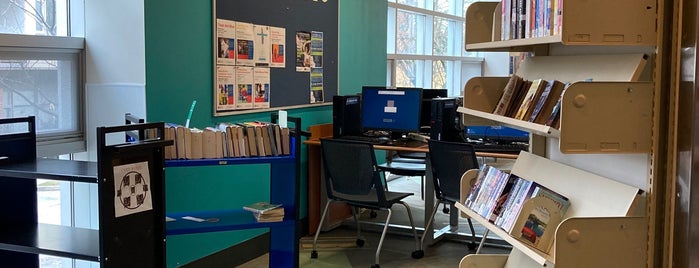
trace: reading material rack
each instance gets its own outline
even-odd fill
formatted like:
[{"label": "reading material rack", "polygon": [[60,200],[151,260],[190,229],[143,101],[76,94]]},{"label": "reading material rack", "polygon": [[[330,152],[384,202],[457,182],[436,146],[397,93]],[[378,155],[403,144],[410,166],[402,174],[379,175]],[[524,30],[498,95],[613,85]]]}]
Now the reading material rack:
[{"label": "reading material rack", "polygon": [[[156,123],[121,127],[101,127],[97,129],[98,149],[98,162],[36,158],[35,117],[20,118],[0,119],[0,125],[12,133],[0,135],[0,156],[6,157],[0,160],[0,185],[5,191],[0,200],[6,204],[14,204],[6,207],[6,216],[0,226],[0,259],[7,267],[39,267],[39,254],[99,262],[101,267],[164,267],[165,238],[164,225],[163,148],[169,142],[159,139],[125,144],[107,145],[105,137],[109,133],[154,128],[162,130],[164,125]],[[38,178],[66,181],[97,184],[99,196],[99,230],[39,223],[37,211],[37,182]],[[115,174],[122,166],[133,164],[141,166],[139,184],[147,186],[147,192],[138,192],[148,204],[134,201],[128,208],[122,196],[117,194],[117,184],[130,181],[131,175],[115,179]]]},{"label": "reading material rack", "polygon": [[[513,246],[511,255],[468,255],[463,259],[460,267],[536,267],[547,266],[568,267],[642,267],[646,261],[647,220],[643,217],[638,216],[638,210],[642,205],[641,190],[633,187],[525,152],[521,152],[512,169],[511,173],[525,179],[533,181],[569,198],[571,206],[562,217],[562,222],[556,226],[546,226],[546,236],[554,235],[554,244],[550,250],[545,252],[530,246],[516,238],[467,207],[462,203],[457,203],[456,207]],[[470,181],[476,177],[477,170],[471,170],[462,177],[462,201],[470,190]],[[530,199],[522,206],[544,205],[545,199]],[[526,220],[526,216],[519,215],[518,221]]]},{"label": "reading material rack", "polygon": [[[502,40],[500,34],[502,7],[500,2],[480,2],[471,4],[466,13],[465,48],[470,51],[531,52],[516,72],[522,79],[552,79],[571,83],[562,97],[560,127],[556,128],[492,114],[509,77],[475,77],[465,84],[463,107],[459,107],[465,125],[504,125],[531,132],[530,153],[521,154],[511,172],[526,179],[534,180],[571,198],[571,207],[558,227],[551,250],[546,253],[529,247],[463,206],[459,205],[461,210],[513,245],[510,256],[470,255],[463,259],[460,267],[644,267],[648,259],[649,217],[645,202],[650,193],[630,195],[638,186],[651,189],[653,169],[648,163],[653,151],[654,99],[658,89],[651,77],[654,67],[654,55],[657,42],[657,2],[628,0],[613,1],[593,0],[589,1],[558,1],[561,5],[562,23],[559,33],[551,36]],[[587,162],[590,158],[580,154],[605,154],[595,161],[614,162],[649,172],[633,178],[616,178],[620,174],[609,167],[592,167]],[[635,186],[622,193],[604,188],[609,182],[631,180]],[[593,178],[594,184],[588,182],[593,174],[615,174],[607,179]],[[561,165],[558,161],[567,162],[595,172],[585,172],[580,169]],[[595,189],[598,195],[589,195],[583,189]],[[607,202],[594,204],[599,198]]]},{"label": "reading material rack", "polygon": [[[167,216],[176,220],[167,222],[166,231],[167,235],[176,235],[263,228],[269,228],[270,236],[269,267],[298,267],[299,263],[298,255],[299,227],[298,205],[299,201],[299,164],[301,129],[301,118],[293,117],[288,117],[288,121],[294,125],[290,139],[290,155],[266,157],[227,158],[215,159],[180,160],[165,160],[165,166],[170,168],[196,166],[270,164],[270,203],[282,204],[284,211],[284,220],[280,222],[257,222],[251,212],[245,210],[241,207],[227,210],[176,212],[168,212]],[[199,222],[182,219],[185,215],[203,219],[208,221]],[[272,114],[272,121],[276,122],[278,115]]]}]

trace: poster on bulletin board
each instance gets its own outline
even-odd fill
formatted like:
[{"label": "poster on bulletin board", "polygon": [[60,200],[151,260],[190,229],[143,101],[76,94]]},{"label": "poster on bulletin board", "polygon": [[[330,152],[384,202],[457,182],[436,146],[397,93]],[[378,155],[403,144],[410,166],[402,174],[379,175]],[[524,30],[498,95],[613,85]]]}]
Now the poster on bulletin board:
[{"label": "poster on bulletin board", "polygon": [[322,105],[327,105],[327,100],[338,94],[338,0],[213,0],[213,57],[214,69],[213,86],[214,116],[219,116]]}]

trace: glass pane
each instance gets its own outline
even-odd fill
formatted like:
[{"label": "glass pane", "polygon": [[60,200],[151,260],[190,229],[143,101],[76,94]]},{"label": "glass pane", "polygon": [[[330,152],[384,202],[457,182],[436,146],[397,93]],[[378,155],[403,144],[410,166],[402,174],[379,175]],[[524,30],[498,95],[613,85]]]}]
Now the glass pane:
[{"label": "glass pane", "polygon": [[0,55],[0,118],[36,116],[37,133],[52,133],[79,130],[78,122],[79,106],[77,90],[78,80],[77,69],[77,59],[17,60],[2,59],[2,55]]},{"label": "glass pane", "polygon": [[67,0],[0,0],[0,9],[3,13],[0,17],[0,33],[33,35],[52,36],[67,36],[68,23]]},{"label": "glass pane", "polygon": [[396,0],[396,3],[405,5],[417,7],[424,8],[425,6],[425,0]]},{"label": "glass pane", "polygon": [[399,54],[415,54],[419,53],[419,24],[423,16],[412,13],[402,11],[398,11],[396,15],[396,24],[398,25],[396,28],[396,46],[395,51]]},{"label": "glass pane", "polygon": [[449,55],[449,20],[442,18],[434,17],[433,36],[433,42],[432,46],[434,55]]},{"label": "glass pane", "polygon": [[420,87],[421,85],[422,65],[422,61],[412,60],[395,60],[396,68],[396,83],[395,87]]},{"label": "glass pane", "polygon": [[432,88],[449,88],[447,83],[448,79],[447,74],[448,72],[447,61],[442,60],[433,61],[432,68]]},{"label": "glass pane", "polygon": [[452,14],[452,6],[453,0],[433,0],[433,9],[434,11],[443,13]]}]

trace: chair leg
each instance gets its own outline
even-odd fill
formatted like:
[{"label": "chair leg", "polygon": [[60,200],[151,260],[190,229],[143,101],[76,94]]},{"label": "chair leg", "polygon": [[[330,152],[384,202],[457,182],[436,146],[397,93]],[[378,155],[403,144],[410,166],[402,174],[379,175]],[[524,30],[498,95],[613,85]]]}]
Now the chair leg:
[{"label": "chair leg", "polygon": [[358,216],[359,212],[359,208],[357,207],[352,207],[352,210],[353,218],[356,224],[356,234],[357,236],[356,241],[356,245],[360,247],[363,247],[365,241],[361,238],[361,227]]},{"label": "chair leg", "polygon": [[410,222],[414,237],[416,245],[416,250],[412,252],[411,256],[415,259],[419,259],[423,257],[424,256],[424,252],[422,249],[422,242],[418,237],[417,232],[415,226],[410,208],[405,202],[401,201],[400,203],[404,206],[406,207],[407,212]]},{"label": "chair leg", "polygon": [[328,199],[327,201],[322,215],[314,237],[313,244],[313,248],[311,254],[311,258],[315,258],[314,259],[318,257],[317,248],[317,240],[320,232],[322,228],[321,228],[327,213],[329,206],[332,201],[333,200]]},{"label": "chair leg", "polygon": [[423,246],[423,250],[424,248],[424,242],[425,236],[429,235],[433,236],[435,234],[431,233],[427,233],[427,229],[433,224],[434,217],[438,208],[441,202],[437,201],[434,206],[432,210],[431,216],[430,216],[428,221],[425,226],[425,231],[422,236],[420,244]]},{"label": "chair leg", "polygon": [[384,226],[380,239],[375,255],[375,264],[371,267],[379,267],[379,257],[382,246],[389,224],[392,215],[392,211],[389,207],[389,209],[387,209],[388,213]]},{"label": "chair leg", "polygon": [[479,254],[479,253],[481,249],[484,244],[484,242],[489,233],[489,229],[486,228],[485,232],[484,233],[483,237],[480,242],[476,251],[475,254]]},{"label": "chair leg", "polygon": [[[472,241],[468,246],[470,250],[473,250],[475,248],[477,241],[476,243],[477,240],[475,232],[471,218],[469,218],[467,219],[472,236]],[[485,233],[482,239],[479,244],[478,249],[476,252],[476,255],[478,251],[479,251],[483,244],[483,242],[488,233],[488,230],[486,229]]]}]

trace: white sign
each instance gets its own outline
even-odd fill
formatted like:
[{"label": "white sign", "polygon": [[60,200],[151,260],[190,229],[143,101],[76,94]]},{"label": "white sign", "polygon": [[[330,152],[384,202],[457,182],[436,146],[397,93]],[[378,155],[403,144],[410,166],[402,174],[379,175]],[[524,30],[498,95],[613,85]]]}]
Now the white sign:
[{"label": "white sign", "polygon": [[153,209],[152,200],[152,195],[148,165],[148,162],[135,163],[117,166],[114,167],[114,182],[115,196],[114,194],[115,217],[120,217]]}]

